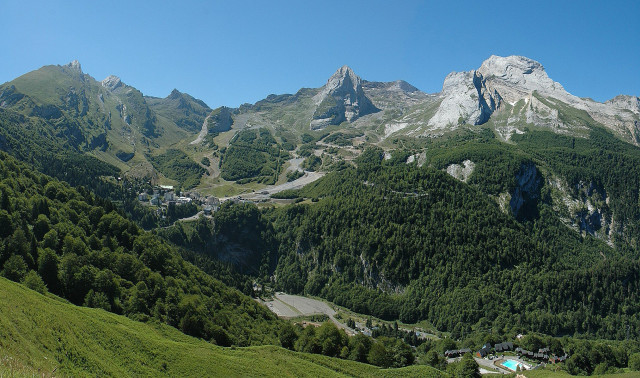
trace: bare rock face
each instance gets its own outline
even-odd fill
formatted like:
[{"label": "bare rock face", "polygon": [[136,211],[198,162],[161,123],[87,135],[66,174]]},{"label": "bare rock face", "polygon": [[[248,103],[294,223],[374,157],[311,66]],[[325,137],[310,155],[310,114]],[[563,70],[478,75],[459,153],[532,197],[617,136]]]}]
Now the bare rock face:
[{"label": "bare rock face", "polygon": [[513,215],[519,220],[533,218],[537,217],[537,202],[540,197],[540,191],[542,184],[542,178],[534,163],[528,163],[522,165],[516,177],[516,185],[511,194],[510,207]]},{"label": "bare rock face", "polygon": [[476,164],[472,161],[467,159],[460,164],[451,164],[446,168],[446,172],[453,177],[463,182],[467,182],[472,174]]},{"label": "bare rock face", "polygon": [[71,62],[64,66],[72,70],[77,72],[78,73],[82,73],[81,65],[80,64],[78,60],[74,60]]},{"label": "bare rock face", "polygon": [[530,95],[535,91],[542,95],[559,99],[564,100],[574,97],[564,90],[562,85],[549,78],[546,72],[541,64],[528,58],[520,56],[499,57],[494,55],[482,63],[480,68],[476,72],[482,76],[486,82],[488,87],[499,93],[504,100],[513,105],[518,101]]},{"label": "bare rock face", "polygon": [[347,66],[343,66],[331,76],[325,85],[321,89],[319,93],[313,97],[316,108],[310,124],[310,129],[320,129],[330,125],[337,125],[343,122],[353,122],[359,117],[379,111],[365,94],[362,87],[362,80]]},{"label": "bare rock face", "polygon": [[213,110],[206,120],[208,132],[211,133],[218,132],[222,132],[230,130],[233,124],[233,120],[231,110],[227,107],[223,106]]},{"label": "bare rock face", "polygon": [[119,77],[118,77],[114,75],[110,75],[101,82],[102,86],[106,88],[111,91],[117,90],[116,89],[124,86],[124,84]]},{"label": "bare rock face", "polygon": [[442,101],[436,113],[429,121],[429,126],[433,128],[444,128],[464,124],[478,125],[487,122],[494,111],[499,108],[502,100],[498,92],[492,91],[487,87],[481,74],[476,71],[468,72],[454,72],[448,75],[445,79],[442,92],[441,93]]},{"label": "bare rock face", "polygon": [[621,109],[625,109],[630,111],[636,114],[640,114],[640,97],[624,95],[619,95],[605,102],[605,104],[613,106]]},{"label": "bare rock face", "polygon": [[560,99],[566,99],[572,96],[566,92],[562,86],[549,78],[541,64],[526,57],[516,56],[504,57],[492,56],[481,65],[478,70],[465,72],[456,72],[449,74],[445,80],[441,96],[443,100],[438,110],[428,124],[433,127],[445,127],[464,123],[474,125],[478,125],[487,122],[495,111],[499,110],[505,101],[512,105],[522,99],[530,97],[534,92]]},{"label": "bare rock face", "polygon": [[518,109],[519,113],[509,114],[507,124],[502,126],[506,130],[516,130],[510,124],[529,123],[550,128],[554,131],[564,133],[586,128],[584,119],[568,119],[559,115],[559,109],[572,108],[586,112],[594,121],[603,125],[624,139],[636,144],[640,144],[640,98],[631,96],[618,96],[604,103],[577,97],[567,92],[562,85],[552,80],[539,62],[520,56],[511,56],[507,57],[491,56],[475,71],[450,73],[445,79],[442,91],[439,95],[441,102],[434,116],[430,118],[428,125],[430,130],[454,128],[461,124],[479,125],[488,122],[496,112],[523,101],[525,106]]}]

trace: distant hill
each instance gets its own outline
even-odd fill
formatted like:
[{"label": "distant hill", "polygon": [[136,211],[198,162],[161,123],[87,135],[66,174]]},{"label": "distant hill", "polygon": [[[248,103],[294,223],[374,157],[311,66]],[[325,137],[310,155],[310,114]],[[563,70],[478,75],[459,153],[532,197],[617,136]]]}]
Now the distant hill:
[{"label": "distant hill", "polygon": [[[153,154],[160,147],[173,144],[188,137],[199,130],[206,116],[212,110],[201,101],[175,90],[165,99],[146,97],[137,89],[124,83],[119,77],[111,75],[100,82],[82,71],[80,63],[75,61],[63,66],[50,65],[28,73],[0,86],[0,108],[29,117],[25,122],[39,122],[45,131],[60,140],[66,151],[72,150],[87,155],[94,156],[126,172],[135,167],[136,175],[154,176],[154,169],[146,159],[146,154]],[[24,129],[26,138],[38,137]]]}]

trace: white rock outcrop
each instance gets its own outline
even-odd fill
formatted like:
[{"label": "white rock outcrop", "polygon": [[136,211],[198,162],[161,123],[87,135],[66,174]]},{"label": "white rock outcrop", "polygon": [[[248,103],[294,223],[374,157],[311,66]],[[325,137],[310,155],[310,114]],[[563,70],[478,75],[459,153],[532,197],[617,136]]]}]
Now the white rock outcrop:
[{"label": "white rock outcrop", "polygon": [[[494,55],[482,63],[478,70],[463,72],[453,72],[446,77],[442,91],[439,95],[441,102],[433,117],[429,119],[428,126],[430,130],[447,129],[454,128],[461,124],[479,125],[489,121],[494,114],[504,108],[507,103],[512,106],[524,99],[525,105],[520,114],[509,115],[507,125],[521,121],[551,128],[557,132],[567,132],[573,129],[582,129],[586,127],[584,120],[560,120],[558,109],[569,107],[585,111],[592,119],[610,129],[624,139],[636,144],[640,144],[640,98],[632,96],[618,96],[604,103],[574,96],[565,90],[563,86],[550,78],[540,63],[528,58],[520,56],[499,57]],[[551,107],[536,98],[543,98]]]},{"label": "white rock outcrop", "polygon": [[460,164],[451,164],[446,168],[446,172],[453,177],[463,182],[467,182],[473,172],[476,164],[472,161],[467,159]]},{"label": "white rock outcrop", "polygon": [[79,73],[82,73],[82,70],[81,65],[78,60],[73,60],[73,61],[65,65],[65,67],[67,67]]},{"label": "white rock outcrop", "polygon": [[630,111],[636,114],[640,114],[640,98],[635,96],[619,95],[605,102],[605,104],[613,106],[621,109],[625,109]]},{"label": "white rock outcrop", "polygon": [[110,75],[101,82],[102,86],[106,88],[111,91],[117,90],[116,89],[124,86],[124,84],[119,77],[118,77],[114,75]]}]

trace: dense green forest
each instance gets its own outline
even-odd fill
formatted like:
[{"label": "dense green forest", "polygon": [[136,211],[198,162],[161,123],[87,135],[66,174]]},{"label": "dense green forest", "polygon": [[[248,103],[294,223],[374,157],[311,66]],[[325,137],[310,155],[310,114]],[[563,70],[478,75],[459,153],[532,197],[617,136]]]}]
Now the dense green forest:
[{"label": "dense green forest", "polygon": [[[512,190],[516,184],[516,175],[522,164],[530,162],[536,165],[539,170],[544,170],[547,179],[558,177],[566,182],[571,195],[578,198],[596,192],[603,203],[599,204],[617,225],[614,235],[616,248],[639,257],[637,236],[640,230],[640,149],[620,140],[603,128],[592,127],[588,138],[583,138],[560,135],[547,131],[527,130],[522,134],[516,134],[511,138],[515,145],[498,142],[487,128],[477,134],[467,133],[449,140],[435,140],[428,143],[426,152],[430,166],[437,169],[443,169],[453,163],[460,163],[467,159],[476,163],[474,172],[469,179],[469,184],[476,187],[486,194],[495,196]],[[547,185],[541,189],[541,200],[549,202],[551,188]],[[586,188],[586,193],[580,193],[582,188]]]},{"label": "dense green forest", "polygon": [[222,178],[229,181],[237,181],[240,183],[255,181],[267,184],[274,184],[277,180],[285,160],[289,158],[288,152],[279,145],[268,129],[263,128],[256,130],[245,130],[238,132],[231,141],[229,146],[221,151],[222,155],[220,163],[221,173]]},{"label": "dense green forest", "polygon": [[188,334],[206,339],[221,345],[238,345],[271,344],[277,341],[277,330],[280,323],[272,313],[238,291],[231,289],[182,259],[176,249],[157,237],[140,229],[136,224],[123,217],[110,202],[101,199],[82,187],[75,190],[66,184],[34,171],[2,152],[0,158],[0,263],[2,275],[41,291],[46,290],[63,297],[75,304],[101,308],[140,320],[155,319],[173,326]]},{"label": "dense green forest", "polygon": [[[538,163],[529,155],[489,140],[485,149],[467,147],[467,152],[457,157],[460,161],[471,156],[479,162],[469,187],[438,170],[397,163],[403,159],[383,161],[379,151],[369,150],[360,159],[357,167],[333,173],[302,190],[298,195],[321,199],[318,204],[296,205],[269,213],[279,242],[278,264],[275,272],[278,287],[291,292],[318,295],[363,313],[369,313],[387,319],[399,318],[406,321],[428,320],[439,329],[452,331],[455,338],[475,327],[519,328],[535,330],[549,334],[586,334],[603,338],[624,338],[627,324],[633,336],[638,334],[639,309],[637,305],[640,264],[634,255],[617,250],[590,236],[582,237],[560,222],[544,196],[536,204],[536,217],[521,223],[502,211],[487,194],[508,190],[514,184],[504,178],[512,177],[523,162]],[[445,159],[442,154],[433,157],[432,166],[438,166],[436,158]],[[477,158],[486,153],[484,160]]]},{"label": "dense green forest", "polygon": [[159,172],[171,179],[178,181],[184,189],[189,189],[198,185],[203,174],[207,171],[190,158],[182,151],[174,149],[170,149],[164,153],[156,156],[148,155],[147,158]]},{"label": "dense green forest", "polygon": [[[369,149],[357,160],[358,167],[339,170],[299,191],[287,192],[284,197],[307,197],[319,202],[261,211],[250,205],[226,205],[214,217],[215,227],[204,223],[186,230],[180,224],[163,232],[170,241],[215,258],[225,245],[234,244],[253,265],[235,262],[238,270],[267,281],[273,278],[276,289],[319,296],[362,313],[410,322],[426,319],[439,330],[448,331],[456,338],[475,329],[491,327],[505,332],[533,330],[553,335],[583,335],[591,337],[620,339],[640,333],[638,304],[640,269],[633,233],[616,234],[616,249],[587,234],[581,235],[559,220],[547,182],[542,179],[538,197],[528,206],[527,215],[517,219],[501,209],[494,199],[499,193],[512,192],[517,184],[516,176],[523,166],[535,166],[539,175],[565,175],[571,189],[581,182],[594,182],[593,186],[609,193],[608,205],[616,222],[634,227],[638,224],[637,207],[631,198],[638,198],[638,175],[633,174],[640,164],[638,149],[624,144],[602,130],[594,129],[591,139],[575,139],[533,131],[517,137],[518,146],[496,142],[491,132],[482,132],[433,143],[428,150],[427,167],[404,164],[411,151],[397,151],[390,160],[383,160],[381,150]],[[442,172],[443,167],[468,159],[477,163],[467,185]],[[572,150],[571,158],[559,153],[565,148]],[[588,176],[581,166],[593,165]],[[612,152],[602,153],[608,145]],[[572,194],[583,195],[577,188]]]},{"label": "dense green forest", "polygon": [[[145,322],[151,320],[168,324],[189,335],[199,337],[221,346],[240,345],[280,344],[295,350],[369,363],[383,367],[400,367],[412,364],[415,357],[409,346],[400,340],[382,339],[377,342],[364,338],[350,338],[331,323],[326,323],[315,331],[314,327],[296,328],[280,320],[264,307],[212,277],[216,277],[252,296],[253,290],[247,277],[232,271],[215,259],[176,248],[151,233],[146,232],[122,216],[113,204],[94,195],[83,187],[73,188],[64,183],[34,171],[4,153],[0,154],[0,275],[43,293],[50,292],[66,299],[73,304],[99,308]],[[177,244],[212,249],[223,248],[225,244],[255,248],[260,238],[273,233],[270,225],[253,205],[236,206],[226,205],[216,215],[214,226],[202,218],[186,240],[174,234],[183,230],[179,224],[160,233]],[[190,261],[203,269],[198,268],[185,261]]]},{"label": "dense green forest", "polygon": [[39,118],[29,117],[0,107],[0,150],[8,152],[18,159],[29,163],[46,174],[67,182],[73,185],[91,185],[99,176],[114,176],[120,173],[118,169],[87,154],[64,135],[57,134],[47,122]]},{"label": "dense green forest", "polygon": [[525,133],[514,137],[519,147],[539,161],[543,161],[556,173],[567,180],[575,195],[579,194],[579,188],[587,184],[590,190],[598,190],[610,200],[607,205],[613,215],[613,219],[624,232],[616,233],[616,247],[636,257],[640,256],[638,235],[640,235],[640,149],[616,138],[609,132],[600,128],[594,128],[588,138],[574,138],[541,131]]}]

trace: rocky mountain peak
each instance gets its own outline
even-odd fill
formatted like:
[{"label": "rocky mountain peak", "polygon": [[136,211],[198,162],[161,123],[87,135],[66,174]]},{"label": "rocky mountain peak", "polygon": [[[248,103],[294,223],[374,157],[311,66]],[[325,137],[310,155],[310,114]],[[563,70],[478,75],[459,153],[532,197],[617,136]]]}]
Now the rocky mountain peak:
[{"label": "rocky mountain peak", "polygon": [[335,90],[344,86],[347,86],[357,90],[357,86],[361,84],[361,80],[354,72],[351,68],[345,65],[340,68],[330,77],[325,86],[329,91]]},{"label": "rocky mountain peak", "polygon": [[455,128],[462,124],[479,125],[489,121],[496,112],[505,111],[498,132],[507,140],[523,123],[547,127],[558,132],[568,132],[586,129],[585,120],[578,117],[573,118],[559,115],[562,108],[570,107],[586,112],[594,121],[611,129],[617,134],[635,144],[640,144],[640,98],[631,96],[619,96],[604,103],[597,102],[587,98],[580,98],[567,92],[562,85],[552,80],[539,62],[522,56],[511,56],[503,57],[492,55],[476,70],[464,72],[453,72],[447,76],[444,82],[442,92],[438,94],[440,102],[434,116],[429,119],[425,133],[438,133],[442,130]]},{"label": "rocky mountain peak", "polygon": [[489,82],[494,87],[500,87],[506,94],[502,96],[510,103],[515,103],[525,95],[531,94],[535,91],[561,99],[567,98],[569,95],[559,83],[555,82],[549,77],[541,64],[534,60],[521,56],[513,56],[503,57],[492,55],[489,59],[485,60],[477,71],[485,81]]},{"label": "rocky mountain peak", "polygon": [[69,68],[79,73],[82,73],[81,65],[78,60],[73,60],[73,61],[63,66]]},{"label": "rocky mountain peak", "polygon": [[110,75],[101,82],[103,87],[104,87],[112,91],[120,87],[124,86],[124,84],[119,77],[118,77],[114,75]]},{"label": "rocky mountain peak", "polygon": [[182,93],[178,90],[174,88],[167,98],[170,99],[177,99],[182,97]]},{"label": "rocky mountain peak", "polygon": [[561,85],[549,78],[542,65],[537,61],[521,56],[514,56],[502,57],[493,55],[483,62],[478,70],[463,72],[453,72],[446,77],[441,94],[442,102],[435,115],[429,120],[429,126],[433,128],[445,128],[449,125],[455,125],[463,123],[475,125],[486,123],[493,113],[501,108],[504,103],[512,105],[523,99],[527,99],[535,92],[544,96],[556,98],[568,103],[574,103],[577,98],[567,93]]},{"label": "rocky mountain peak", "polygon": [[504,77],[528,75],[532,74],[536,71],[544,71],[543,67],[539,62],[523,56],[512,56],[504,57],[493,55],[484,61],[479,69],[485,76],[494,75],[492,76]]},{"label": "rocky mountain peak", "polygon": [[362,81],[354,72],[351,68],[345,65],[340,68],[331,76],[327,82],[313,99],[317,107],[314,113],[310,127],[313,129],[319,129],[331,124],[337,125],[345,121],[351,122],[364,115],[379,111],[365,94],[362,87]]},{"label": "rocky mountain peak", "polygon": [[619,95],[605,102],[605,104],[632,111],[633,113],[640,114],[640,97],[625,95]]}]

